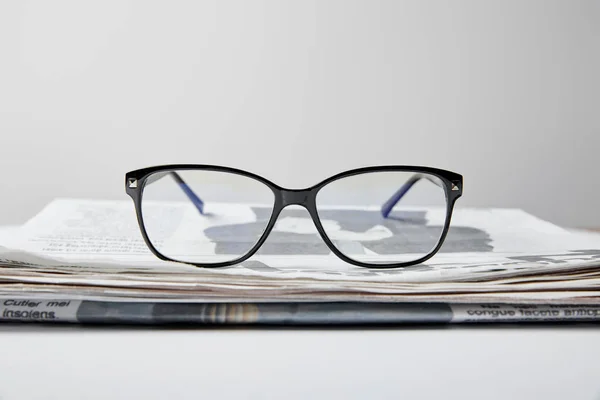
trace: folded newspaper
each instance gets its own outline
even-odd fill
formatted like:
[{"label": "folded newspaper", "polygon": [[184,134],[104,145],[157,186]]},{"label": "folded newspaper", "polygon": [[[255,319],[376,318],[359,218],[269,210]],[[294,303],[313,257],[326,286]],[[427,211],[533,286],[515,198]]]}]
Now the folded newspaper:
[{"label": "folded newspaper", "polygon": [[[127,201],[56,199],[22,226],[0,230],[0,321],[16,321],[122,323],[222,323],[275,324],[448,323],[506,321],[600,321],[600,234],[575,232],[562,228],[517,209],[487,209],[459,208],[454,211],[451,229],[439,253],[425,263],[405,268],[385,270],[362,268],[345,263],[331,253],[311,225],[310,217],[301,210],[283,210],[279,220],[293,219],[293,223],[276,225],[263,250],[241,264],[226,268],[206,269],[157,259],[149,250],[140,235],[132,203]],[[424,224],[434,223],[424,218]]]}]

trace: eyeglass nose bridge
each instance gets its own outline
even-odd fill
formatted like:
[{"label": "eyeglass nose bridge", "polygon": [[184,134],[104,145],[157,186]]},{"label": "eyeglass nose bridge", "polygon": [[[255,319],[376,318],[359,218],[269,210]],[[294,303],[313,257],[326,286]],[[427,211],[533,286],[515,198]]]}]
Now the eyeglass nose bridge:
[{"label": "eyeglass nose bridge", "polygon": [[291,205],[299,205],[308,208],[310,200],[313,195],[312,191],[308,189],[283,189],[281,192],[281,208]]}]

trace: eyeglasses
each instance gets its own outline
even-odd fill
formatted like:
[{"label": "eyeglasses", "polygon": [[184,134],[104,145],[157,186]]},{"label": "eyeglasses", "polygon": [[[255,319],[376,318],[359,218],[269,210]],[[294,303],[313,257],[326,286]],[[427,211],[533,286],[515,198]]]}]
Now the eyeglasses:
[{"label": "eyeglasses", "polygon": [[418,264],[430,258],[439,251],[448,232],[454,203],[462,194],[462,176],[454,172],[430,167],[408,166],[374,166],[342,172],[306,189],[287,189],[253,173],[232,168],[210,165],[163,165],[136,170],[126,173],[126,192],[133,200],[141,233],[149,249],[160,259],[191,264],[201,267],[225,267],[241,263],[255,254],[275,257],[334,254],[352,265],[371,268],[395,268]]}]

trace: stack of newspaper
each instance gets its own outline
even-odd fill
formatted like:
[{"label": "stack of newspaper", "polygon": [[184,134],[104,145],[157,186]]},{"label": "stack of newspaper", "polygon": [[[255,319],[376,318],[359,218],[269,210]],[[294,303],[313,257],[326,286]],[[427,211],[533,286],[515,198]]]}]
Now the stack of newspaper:
[{"label": "stack of newspaper", "polygon": [[[440,252],[423,264],[392,270],[369,269],[349,265],[316,244],[320,239],[315,231],[286,236],[287,243],[276,240],[276,245],[240,264],[228,268],[207,269],[160,260],[150,252],[142,239],[131,201],[56,199],[22,226],[2,229],[0,233],[0,320],[110,323],[203,323],[282,324],[445,323],[504,321],[600,321],[600,234],[569,231],[517,209],[455,209],[448,236]],[[277,236],[276,229],[267,240]],[[302,246],[309,240],[312,246]]]}]

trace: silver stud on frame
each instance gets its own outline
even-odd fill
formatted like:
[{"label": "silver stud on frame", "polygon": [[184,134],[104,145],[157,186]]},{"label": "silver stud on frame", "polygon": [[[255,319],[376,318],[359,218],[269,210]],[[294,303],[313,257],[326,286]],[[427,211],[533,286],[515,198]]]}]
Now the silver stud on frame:
[{"label": "silver stud on frame", "polygon": [[137,188],[137,179],[133,178],[129,178],[128,181],[128,187],[131,188]]}]

